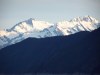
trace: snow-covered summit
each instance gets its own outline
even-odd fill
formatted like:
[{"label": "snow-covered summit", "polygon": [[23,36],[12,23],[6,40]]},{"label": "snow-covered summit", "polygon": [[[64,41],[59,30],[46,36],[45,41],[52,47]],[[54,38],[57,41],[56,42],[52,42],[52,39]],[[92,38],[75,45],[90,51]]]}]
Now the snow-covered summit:
[{"label": "snow-covered summit", "polygon": [[92,22],[93,21],[98,22],[96,19],[88,15],[89,16],[79,17],[75,18],[69,21],[73,22],[71,21],[77,22],[81,21]]},{"label": "snow-covered summit", "polygon": [[50,23],[43,21],[39,21],[32,18],[29,19],[21,22],[13,26],[12,28],[4,30],[0,30],[0,49],[9,45],[14,44],[23,40],[29,37],[40,38],[50,37],[55,36],[60,36],[73,34],[81,31],[91,31],[97,29],[99,26],[100,28],[100,23],[94,18],[90,16],[85,16],[83,17],[78,17],[73,19],[69,21],[65,21],[59,22],[55,24]]}]

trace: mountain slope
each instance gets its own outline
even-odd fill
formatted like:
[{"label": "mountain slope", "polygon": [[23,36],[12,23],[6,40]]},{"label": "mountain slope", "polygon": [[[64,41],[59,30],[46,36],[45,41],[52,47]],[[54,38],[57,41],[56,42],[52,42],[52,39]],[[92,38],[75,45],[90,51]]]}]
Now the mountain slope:
[{"label": "mountain slope", "polygon": [[100,56],[100,28],[91,32],[81,32],[67,36],[61,36],[46,38],[37,39],[35,38],[29,38],[19,43],[9,46],[5,48],[0,51],[0,73],[36,73],[52,73],[56,74],[77,73],[87,73],[91,74],[100,73],[100,60],[99,62]]},{"label": "mountain slope", "polygon": [[69,21],[64,21],[56,23],[57,24],[53,24],[43,21],[38,21],[34,19],[31,18],[25,21],[19,23],[14,26],[10,29],[2,30],[0,30],[0,49],[5,47],[9,45],[16,44],[14,43],[20,42],[25,39],[30,37],[37,38],[42,38],[56,36],[62,36],[69,35],[82,31],[91,31],[96,29],[100,27],[100,25],[98,21],[94,18],[89,16],[84,16],[86,17],[81,17],[75,18]]}]

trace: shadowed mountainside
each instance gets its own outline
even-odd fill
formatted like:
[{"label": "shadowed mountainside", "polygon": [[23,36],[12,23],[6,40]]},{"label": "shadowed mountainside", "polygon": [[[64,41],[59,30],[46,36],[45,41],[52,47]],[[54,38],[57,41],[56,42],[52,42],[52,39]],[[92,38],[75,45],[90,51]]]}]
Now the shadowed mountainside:
[{"label": "shadowed mountainside", "polygon": [[77,73],[75,72],[84,73],[92,73],[90,74],[96,73],[100,73],[100,37],[100,28],[96,30],[95,30],[92,32],[80,32],[72,35],[66,36],[62,36],[46,38],[39,39],[33,38],[29,38],[21,42],[7,47],[0,50],[0,73],[55,73],[59,74],[64,73]]}]

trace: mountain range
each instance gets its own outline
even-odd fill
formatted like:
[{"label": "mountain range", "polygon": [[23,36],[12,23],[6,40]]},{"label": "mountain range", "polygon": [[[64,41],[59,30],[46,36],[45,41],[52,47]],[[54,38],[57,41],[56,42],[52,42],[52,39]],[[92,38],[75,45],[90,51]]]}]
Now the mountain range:
[{"label": "mountain range", "polygon": [[64,21],[56,23],[57,24],[50,23],[43,21],[39,21],[31,18],[27,20],[21,22],[15,25],[11,28],[10,29],[0,30],[0,49],[4,48],[10,45],[15,44],[30,37],[35,38],[43,38],[57,36],[66,36],[77,33],[77,32],[84,31],[90,31],[90,32],[100,27],[100,22],[94,18],[90,16],[85,16],[83,17],[78,17],[73,19],[69,21]]}]

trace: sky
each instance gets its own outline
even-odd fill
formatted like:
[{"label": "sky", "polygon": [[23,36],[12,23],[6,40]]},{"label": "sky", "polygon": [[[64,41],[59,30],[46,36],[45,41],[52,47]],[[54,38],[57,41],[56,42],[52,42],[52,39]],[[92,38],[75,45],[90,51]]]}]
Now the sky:
[{"label": "sky", "polygon": [[37,20],[48,21],[46,22],[54,23],[65,20],[69,20],[77,17],[80,16],[80,17],[84,16],[89,15],[99,20],[100,22],[100,0],[0,0],[0,29],[8,29],[15,25],[16,24],[22,21],[26,20],[30,18],[33,18]]}]

